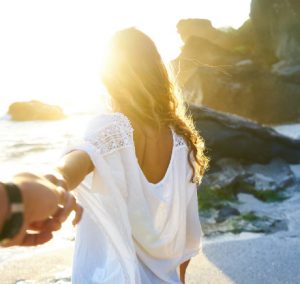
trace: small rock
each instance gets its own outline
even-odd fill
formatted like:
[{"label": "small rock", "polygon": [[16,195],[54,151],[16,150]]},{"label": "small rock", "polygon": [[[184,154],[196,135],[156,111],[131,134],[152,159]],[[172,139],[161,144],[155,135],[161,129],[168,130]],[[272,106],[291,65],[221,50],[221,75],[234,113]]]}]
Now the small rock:
[{"label": "small rock", "polygon": [[249,59],[246,59],[242,60],[236,63],[236,66],[240,67],[241,66],[246,66],[253,65],[253,60]]},{"label": "small rock", "polygon": [[264,165],[257,164],[251,165],[246,167],[246,171],[253,175],[248,178],[249,183],[253,183],[256,190],[281,190],[293,185],[297,182],[296,176],[295,175],[288,164],[282,160],[278,159],[273,159],[270,164]]},{"label": "small rock", "polygon": [[232,216],[236,216],[240,215],[240,213],[238,209],[230,207],[231,206],[228,206],[221,208],[218,213],[218,215],[216,219],[216,222],[219,223],[225,221],[227,218]]}]

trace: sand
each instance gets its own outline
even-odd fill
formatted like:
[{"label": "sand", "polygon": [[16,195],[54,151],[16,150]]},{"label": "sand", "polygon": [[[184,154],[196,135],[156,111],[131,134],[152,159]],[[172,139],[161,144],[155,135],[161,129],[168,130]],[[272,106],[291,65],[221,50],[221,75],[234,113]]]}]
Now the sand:
[{"label": "sand", "polygon": [[230,283],[247,284],[293,284],[300,283],[300,236],[288,237],[265,236],[259,238],[237,241],[230,241],[207,244],[204,248],[204,254],[194,258],[188,271],[188,279],[187,283],[224,284]]},{"label": "sand", "polygon": [[[56,250],[37,253],[30,257],[23,257],[20,259],[14,259],[5,263],[0,265],[0,284],[7,284],[16,283],[20,284],[47,283],[60,283],[60,284],[70,282],[62,282],[63,279],[70,277],[73,253],[73,245],[69,245],[68,247],[62,249],[62,248]],[[57,282],[58,279],[61,279],[61,282]],[[22,280],[28,280],[23,282]]]},{"label": "sand", "polygon": [[[239,284],[291,284],[300,283],[300,236],[287,233],[245,239],[242,237],[235,236],[228,240],[222,238],[215,241],[209,240],[204,243],[203,253],[192,259],[187,272],[187,283],[220,284],[238,283]],[[72,258],[73,248],[71,244],[69,247],[49,252],[49,251],[36,254],[33,257],[10,261],[0,266],[1,284],[6,284],[14,283],[18,280],[24,279],[31,280],[30,282],[16,282],[20,283],[69,283],[70,269]]]}]

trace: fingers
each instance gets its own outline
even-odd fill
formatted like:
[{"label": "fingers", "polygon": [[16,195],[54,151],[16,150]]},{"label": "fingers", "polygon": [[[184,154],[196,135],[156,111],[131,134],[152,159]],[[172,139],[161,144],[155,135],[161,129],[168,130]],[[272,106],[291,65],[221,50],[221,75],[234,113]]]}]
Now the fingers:
[{"label": "fingers", "polygon": [[73,221],[73,224],[77,224],[80,220],[82,215],[82,212],[83,210],[79,204],[77,204],[75,197],[70,193],[65,192],[68,193],[63,197],[65,198],[64,203],[64,207],[60,208],[56,213],[54,217],[55,218],[57,218],[59,222],[63,223],[68,217],[73,210],[75,211],[75,217]]},{"label": "fingers", "polygon": [[29,229],[31,229],[37,231],[47,230],[52,231],[56,231],[60,229],[62,224],[68,217],[73,210],[75,212],[75,216],[73,220],[72,219],[72,224],[75,226],[81,219],[83,212],[83,208],[77,203],[75,198],[71,193],[65,192],[64,199],[64,203],[65,203],[64,207],[58,207],[58,208],[55,213],[52,217],[46,220],[31,223]]},{"label": "fingers", "polygon": [[[81,206],[77,203],[75,198],[72,194],[61,187],[57,189],[50,189],[46,191],[45,187],[40,187],[39,191],[37,191],[40,195],[37,196],[48,202],[44,203],[36,202],[26,203],[27,207],[25,207],[24,220],[22,227],[17,235],[13,239],[5,240],[5,242],[0,244],[1,247],[6,247],[18,245],[25,246],[32,246],[42,244],[49,241],[53,238],[52,232],[59,230],[62,224],[68,217],[72,211],[75,211],[75,216],[72,222],[74,226],[80,221],[83,210]],[[38,195],[27,195],[29,196],[31,201]],[[32,206],[37,212],[33,214],[30,206]],[[52,208],[48,207],[50,199]],[[41,194],[43,193],[51,193],[52,194]],[[45,191],[41,192],[43,188]],[[24,202],[28,199],[24,199]]]},{"label": "fingers", "polygon": [[72,223],[74,226],[78,224],[81,219],[83,213],[83,209],[77,202],[75,210],[75,216],[72,222]]},{"label": "fingers", "polygon": [[73,195],[65,190],[62,186],[57,186],[56,189],[57,194],[58,192],[59,201],[59,205],[61,205],[65,206],[65,205],[68,201],[70,194],[73,198]]},{"label": "fingers", "polygon": [[43,244],[47,242],[52,239],[53,236],[51,231],[43,231],[39,233],[28,233],[22,234],[22,237],[17,239],[11,240],[6,241],[8,242],[2,243],[1,242],[1,246],[5,248],[5,247],[9,247],[18,245],[23,246],[33,246]]},{"label": "fingers", "polygon": [[83,213],[83,209],[77,202],[75,198],[71,193],[67,193],[64,198],[66,199],[64,200],[65,204],[64,207],[59,207],[54,216],[53,215],[53,220],[55,220],[61,223],[63,223],[68,217],[73,210],[75,212],[75,216],[73,220],[72,219],[72,223],[75,227],[76,223],[77,225],[81,219]]},{"label": "fingers", "polygon": [[52,232],[55,231],[59,230],[61,228],[61,224],[57,219],[53,218],[54,219],[49,219],[45,221],[41,221],[35,222],[29,225],[24,224],[22,228],[18,234],[12,239],[8,240],[1,244],[2,247],[9,247],[18,245],[25,246],[32,246],[42,244],[48,241],[53,238]]},{"label": "fingers", "polygon": [[29,229],[31,230],[38,231],[56,231],[60,229],[61,227],[61,223],[56,218],[52,218],[45,221],[35,222],[29,225]]},{"label": "fingers", "polygon": [[53,236],[51,231],[43,231],[39,233],[31,234],[27,233],[24,237],[22,242],[21,245],[24,246],[34,246],[46,243],[47,242],[52,239]]},{"label": "fingers", "polygon": [[64,222],[70,214],[75,208],[76,204],[76,201],[73,195],[69,194],[67,197],[67,201],[66,199],[63,209],[60,214],[58,218],[58,219],[60,222]]},{"label": "fingers", "polygon": [[11,239],[7,239],[3,240],[0,244],[3,247],[7,247],[19,245],[21,244],[25,234],[26,234],[26,228],[25,224],[24,224],[21,229],[15,237]]}]

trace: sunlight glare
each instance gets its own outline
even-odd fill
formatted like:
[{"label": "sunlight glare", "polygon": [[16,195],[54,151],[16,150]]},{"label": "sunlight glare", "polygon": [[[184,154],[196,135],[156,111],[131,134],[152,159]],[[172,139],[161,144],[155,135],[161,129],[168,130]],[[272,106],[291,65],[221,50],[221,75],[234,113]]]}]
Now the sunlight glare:
[{"label": "sunlight glare", "polygon": [[143,1],[133,0],[123,1],[113,0],[104,2],[95,0],[85,1],[55,0],[51,1],[27,0],[0,1],[0,33],[2,41],[0,48],[0,74],[1,78],[0,93],[2,105],[13,101],[37,99],[47,102],[81,108],[99,103],[99,98],[104,91],[100,81],[100,67],[107,41],[116,30],[134,26],[147,33],[156,43],[161,54],[165,61],[173,59],[179,54],[182,43],[176,31],[176,23],[183,18],[210,18],[216,27],[231,25],[238,28],[248,16],[250,0],[230,0],[226,1],[216,0],[206,1],[202,0],[170,1]]}]

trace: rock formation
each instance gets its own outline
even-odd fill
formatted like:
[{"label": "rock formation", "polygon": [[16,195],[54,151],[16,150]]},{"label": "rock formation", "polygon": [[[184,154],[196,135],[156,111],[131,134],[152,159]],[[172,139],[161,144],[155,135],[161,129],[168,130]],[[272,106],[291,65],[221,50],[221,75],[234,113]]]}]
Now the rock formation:
[{"label": "rock formation", "polygon": [[204,231],[206,235],[228,232],[238,233],[243,231],[271,233],[280,230],[287,230],[287,225],[284,219],[273,216],[266,216],[260,213],[252,211],[240,211],[239,202],[239,195],[244,194],[260,200],[256,202],[283,202],[297,191],[299,187],[299,180],[289,164],[298,164],[300,160],[300,140],[295,140],[280,134],[271,128],[262,126],[249,120],[233,115],[218,112],[204,107],[188,106],[195,122],[196,127],[204,138],[211,161],[209,170],[204,177],[198,193],[200,212]]},{"label": "rock formation", "polygon": [[181,54],[173,63],[178,75],[179,82],[190,102],[210,107],[214,109],[239,115],[264,124],[276,124],[299,121],[300,115],[300,2],[295,0],[279,1],[261,0],[257,1],[253,0],[251,7],[251,19],[245,22],[243,26],[237,30],[232,29],[222,30],[215,29],[208,20],[194,19],[182,20],[178,23],[177,28],[184,42]]},{"label": "rock formation", "polygon": [[12,120],[19,121],[44,120],[56,120],[63,119],[65,116],[61,108],[57,106],[49,105],[43,103],[38,101],[30,101],[28,102],[18,102],[11,104],[9,108],[8,113],[11,117]]},{"label": "rock formation", "polygon": [[297,164],[300,160],[300,141],[282,135],[271,128],[259,125],[259,124],[235,115],[231,115],[223,113],[204,107],[200,107],[191,105],[189,109],[194,119],[197,128],[205,140],[209,153],[213,163],[224,158],[230,158],[250,164],[257,163],[268,163],[275,159],[279,158],[290,164]]},{"label": "rock formation", "polygon": [[291,83],[300,84],[300,13],[300,2],[296,0],[288,0],[284,1],[278,0],[271,1],[267,0],[253,0],[251,6],[251,18],[257,39],[258,51],[264,54],[268,54],[275,59],[272,66],[272,72],[282,78]]}]

